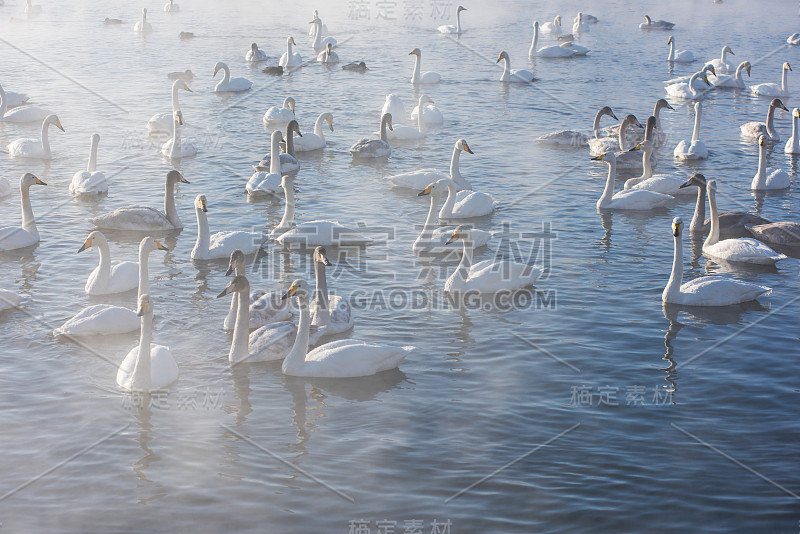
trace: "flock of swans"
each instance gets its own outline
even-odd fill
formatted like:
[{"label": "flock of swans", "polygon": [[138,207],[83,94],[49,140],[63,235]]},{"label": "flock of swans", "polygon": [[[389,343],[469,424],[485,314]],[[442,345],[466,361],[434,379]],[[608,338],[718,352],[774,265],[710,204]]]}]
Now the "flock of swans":
[{"label": "flock of swans", "polygon": [[[334,131],[333,114],[320,112],[311,132],[302,133],[295,115],[296,100],[288,96],[281,105],[268,108],[261,119],[270,131],[270,151],[255,166],[244,190],[252,198],[284,197],[284,212],[279,224],[265,235],[242,230],[211,231],[224,223],[214,216],[214,200],[201,193],[195,197],[196,241],[189,257],[194,260],[227,260],[232,277],[217,298],[231,297],[230,309],[220,324],[232,333],[229,362],[282,361],[282,371],[287,375],[330,377],[365,376],[396,367],[415,347],[387,345],[348,339],[318,344],[327,337],[351,330],[356,320],[346,298],[329,293],[325,268],[331,264],[325,247],[372,245],[373,240],[354,229],[330,220],[295,221],[295,179],[300,166],[297,153],[326,149],[325,130]],[[542,135],[538,142],[588,148],[592,159],[609,164],[605,187],[596,204],[597,210],[654,210],[671,204],[678,195],[698,195],[689,233],[709,231],[702,252],[716,260],[771,264],[787,258],[768,245],[800,245],[800,223],[772,222],[746,212],[718,212],[716,201],[717,182],[696,172],[687,179],[654,173],[658,151],[668,142],[660,121],[660,112],[674,108],[660,97],[644,125],[630,113],[615,125],[601,128],[602,118],[619,119],[608,105],[598,111],[590,132],[564,130]],[[168,347],[153,343],[152,323],[157,301],[149,291],[148,255],[167,248],[153,234],[184,229],[175,204],[175,187],[191,183],[176,169],[166,174],[163,209],[129,205],[88,219],[94,228],[77,252],[97,247],[100,261],[84,283],[86,295],[105,295],[138,290],[134,308],[101,304],[87,307],[53,331],[55,335],[78,337],[140,331],[140,341],[120,363],[116,382],[126,390],[148,390],[166,387],[177,379],[180,370]],[[497,293],[531,286],[543,272],[543,267],[493,259],[473,263],[474,250],[487,245],[494,236],[467,223],[473,218],[493,214],[498,202],[487,192],[475,191],[459,170],[461,154],[474,154],[465,138],[456,140],[448,172],[428,167],[388,177],[391,187],[410,189],[431,202],[422,231],[413,243],[411,252],[441,254],[460,247],[460,262],[442,288],[449,293]],[[688,78],[672,80],[664,87],[669,98],[694,101],[695,120],[691,138],[681,140],[672,151],[677,161],[703,160],[710,153],[700,134],[703,95],[710,89],[745,89],[743,74],[751,75],[751,62],[731,63],[732,49],[725,45],[721,53]],[[695,306],[720,306],[753,300],[770,288],[711,275],[683,283],[683,220],[675,216],[670,230],[675,244],[673,268],[662,301]],[[391,93],[382,108],[378,132],[355,142],[348,151],[353,159],[389,158],[393,152],[392,141],[424,138],[427,127],[444,123],[443,113],[429,95],[421,94],[410,116],[415,125],[405,125],[405,104]],[[252,293],[245,269],[246,258],[267,245],[299,244],[313,248],[315,289],[300,277],[285,292]],[[780,99],[788,97],[788,63],[783,64],[780,83],[762,83],[748,88],[754,95],[771,97],[765,121],[742,124],[741,133],[759,144],[759,161],[751,186],[753,190],[784,190],[792,184],[787,172],[765,166],[767,145],[781,140],[774,126],[775,109],[788,110]],[[0,89],[0,122],[41,122],[40,139],[16,139],[7,146],[11,158],[50,159],[49,126],[65,131],[57,115],[36,106],[25,105],[25,96]],[[594,16],[578,12],[569,35],[562,30],[560,16],[544,24],[534,23],[529,58],[568,59],[586,55],[591,51],[575,42],[599,20]],[[145,125],[149,132],[171,134],[160,151],[171,160],[195,155],[198,148],[180,135],[185,122],[179,100],[180,91],[192,91],[180,75],[171,85],[171,111],[155,113]],[[36,246],[40,241],[30,197],[32,187],[47,185],[30,172],[19,178],[22,225],[0,228],[0,251]],[[87,170],[75,172],[68,190],[74,196],[107,194],[109,185],[103,173],[96,170],[99,134],[93,134]],[[112,262],[110,246],[102,231],[122,230],[141,233],[138,262]],[[337,44],[315,10],[309,32],[315,59],[321,63],[338,63]],[[213,91],[226,93],[248,91],[254,83],[244,77],[232,77],[229,66],[220,60],[213,66],[213,78],[223,72]],[[414,47],[410,83],[422,87],[442,82],[440,73],[421,70],[422,51]],[[531,71],[511,68],[509,53],[501,51],[496,60],[503,63],[501,82],[526,83],[535,79]],[[285,70],[304,64],[294,37],[286,37],[286,49],[277,64]],[[793,131],[784,152],[800,154],[800,109],[793,109]],[[695,62],[692,51],[676,50],[675,38],[669,35],[667,62]],[[628,179],[621,191],[616,191],[617,168],[641,169],[642,175]],[[439,26],[438,33],[453,35],[464,33],[460,17],[466,8],[458,6],[455,25]],[[641,30],[671,30],[675,24],[646,16]],[[0,290],[0,309],[19,305],[21,297],[12,291]],[[254,42],[243,56],[246,62],[266,61],[266,55]],[[152,31],[145,8],[132,30],[141,33]],[[289,303],[295,299],[299,310],[298,322],[293,322]],[[0,179],[0,196],[10,194],[10,183]],[[168,14],[180,11],[172,0],[163,8]],[[538,47],[545,35],[556,43]],[[705,218],[706,198],[710,207],[710,219]]]}]

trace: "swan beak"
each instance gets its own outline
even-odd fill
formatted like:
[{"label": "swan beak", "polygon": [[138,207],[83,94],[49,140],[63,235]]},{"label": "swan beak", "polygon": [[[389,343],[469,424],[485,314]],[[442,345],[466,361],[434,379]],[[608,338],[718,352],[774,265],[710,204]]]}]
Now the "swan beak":
[{"label": "swan beak", "polygon": [[332,266],[332,264],[327,257],[328,256],[323,255],[321,256],[322,262],[325,266]]},{"label": "swan beak", "polygon": [[158,250],[169,251],[169,250],[167,247],[160,243],[160,241],[156,240],[155,243]]},{"label": "swan beak", "polygon": [[190,184],[190,182],[184,178],[182,174],[180,174],[180,177],[179,182],[182,183]]},{"label": "swan beak", "polygon": [[786,64],[786,68],[790,71],[792,71],[792,69],[788,62]]},{"label": "swan beak", "polygon": [[673,39],[671,35],[668,40],[668,43],[666,44],[671,44],[673,41]]},{"label": "swan beak", "polygon": [[225,288],[220,294],[218,294],[216,298],[220,298],[235,291],[233,284],[233,279]]},{"label": "swan beak", "polygon": [[497,63],[499,63],[502,59],[502,53],[498,58],[496,62]]},{"label": "swan beak", "polygon": [[232,263],[229,263],[228,269],[227,270],[225,274],[225,276],[229,276],[233,273],[234,269],[234,267]]},{"label": "swan beak", "polygon": [[214,69],[214,72],[212,77],[215,77],[217,73],[218,73],[220,69],[218,67]]},{"label": "swan beak", "polygon": [[796,108],[795,109],[792,116],[800,118],[800,109]]},{"label": "swan beak", "polygon": [[138,318],[144,316],[147,312],[147,307],[148,307],[146,302],[142,302],[139,307],[137,314]]},{"label": "swan beak", "polygon": [[745,66],[747,67],[745,67],[749,78],[750,75],[751,67],[749,63],[748,65]]},{"label": "swan beak", "polygon": [[329,121],[329,127],[331,132],[335,131],[334,130],[333,124],[332,121]]},{"label": "swan beak", "polygon": [[603,160],[604,153],[599,155],[595,156],[589,159],[592,160]]},{"label": "swan beak", "polygon": [[300,129],[296,130],[296,132],[299,137],[303,137],[302,133],[298,130]]},{"label": "swan beak", "polygon": [[675,237],[679,237],[680,235],[680,233],[681,223],[673,223],[673,236]]},{"label": "swan beak", "polygon": [[423,196],[428,195],[431,193],[433,186],[434,185],[430,185],[425,188],[425,189],[418,193],[418,196]]},{"label": "swan beak", "polygon": [[728,49],[728,53],[732,54],[730,55],[735,55],[735,54],[729,47]]},{"label": "swan beak", "polygon": [[296,45],[296,43],[294,39],[293,40],[293,36],[291,39],[291,43],[294,45]]},{"label": "swan beak", "polygon": [[37,185],[46,185],[44,186],[48,185],[37,177],[34,177],[35,183]]},{"label": "swan beak", "polygon": [[178,115],[178,119],[179,125],[183,125],[182,116],[183,115]]},{"label": "swan beak", "polygon": [[474,154],[474,153],[470,148],[467,143],[463,143],[464,149],[466,152],[470,154]]},{"label": "swan beak", "polygon": [[457,229],[448,240],[445,244],[446,245],[448,245],[460,238],[460,235]]},{"label": "swan beak", "polygon": [[642,148],[642,143],[639,143],[627,151],[629,152],[633,152],[637,150],[641,150]]},{"label": "swan beak", "polygon": [[189,92],[194,92],[185,84],[184,83],[183,89]]},{"label": "swan beak", "polygon": [[679,188],[683,188],[688,187],[695,185],[692,179],[691,179],[687,181],[680,186],[679,187]]},{"label": "swan beak", "polygon": [[201,199],[201,208],[204,213],[207,213],[207,202],[204,198],[202,201]]},{"label": "swan beak", "polygon": [[708,85],[710,86],[710,82],[708,81],[707,76],[704,75],[703,77],[703,81]]},{"label": "swan beak", "polygon": [[674,108],[671,105],[667,103],[665,107],[667,108],[665,109],[673,110],[674,112]]},{"label": "swan beak", "polygon": [[57,120],[55,124],[62,132],[65,132],[65,130],[60,122],[60,120]]},{"label": "swan beak", "polygon": [[82,246],[77,252],[79,253],[91,247],[92,245],[92,239],[90,238],[86,240]]},{"label": "swan beak", "polygon": [[779,100],[778,103],[779,103],[778,108],[779,106],[781,110],[782,109],[786,111],[789,111],[788,108],[786,108],[785,104],[781,103],[783,102]]},{"label": "swan beak", "polygon": [[618,120],[619,120],[616,115],[612,112],[611,111],[610,115],[613,119]]},{"label": "swan beak", "polygon": [[296,294],[298,287],[293,285],[289,289],[281,298],[281,300],[285,300],[291,297],[292,297]]},{"label": "swan beak", "polygon": [[710,71],[715,77],[716,75],[715,69],[713,65],[708,65],[708,71]]}]

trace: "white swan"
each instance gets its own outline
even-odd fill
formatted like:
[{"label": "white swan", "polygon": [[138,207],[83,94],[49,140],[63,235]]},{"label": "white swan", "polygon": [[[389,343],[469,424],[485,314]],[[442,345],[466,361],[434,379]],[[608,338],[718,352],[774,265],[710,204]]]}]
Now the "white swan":
[{"label": "white swan", "polygon": [[141,327],[140,342],[138,346],[131,349],[119,366],[116,378],[117,384],[123,389],[129,391],[147,391],[163,389],[178,379],[179,371],[177,364],[168,347],[152,344],[153,303],[150,294],[140,296],[138,300],[138,315],[141,319]]},{"label": "white swan", "polygon": [[[450,191],[445,179],[441,179],[429,185],[417,195],[420,196],[430,195],[430,205],[426,220],[420,233],[412,245],[412,252],[418,255],[438,255],[448,252],[451,248],[446,245],[456,227],[450,226],[434,228],[441,198],[445,190]],[[470,235],[473,241],[473,247],[477,248],[486,245],[493,235],[489,232],[473,229]]]},{"label": "white swan", "polygon": [[173,132],[172,138],[168,140],[162,145],[161,150],[162,155],[172,159],[195,156],[197,152],[196,146],[190,140],[182,140],[180,133],[181,127],[183,125],[182,112],[178,110],[174,113]]},{"label": "white swan", "polygon": [[640,24],[638,28],[648,30],[671,30],[676,24],[663,20],[652,20],[649,16],[645,14],[644,16],[645,22]]},{"label": "white swan", "polygon": [[[740,235],[748,232],[747,225],[754,225],[769,224],[772,222],[752,213],[737,211],[739,212],[728,212],[718,213],[717,217],[719,229],[722,234]],[[687,188],[693,186],[698,186],[698,192],[696,205],[690,227],[690,232],[704,232],[710,228],[710,219],[705,219],[705,205],[707,189],[707,184],[705,176],[700,173],[695,173],[680,187]]]},{"label": "white swan", "polygon": [[317,55],[317,62],[325,64],[336,64],[340,62],[339,57],[337,53],[333,51],[333,46],[331,43],[327,43],[325,49]]},{"label": "white swan", "polygon": [[579,12],[577,15],[577,20],[574,21],[572,30],[573,34],[585,33],[590,31],[590,26],[583,21],[583,13]]},{"label": "white swan", "polygon": [[450,178],[456,183],[458,188],[462,190],[471,190],[472,186],[467,180],[462,177],[459,166],[460,154],[463,150],[470,154],[474,154],[466,140],[462,138],[457,140],[454,146],[451,160],[449,173],[445,173],[436,169],[430,168],[421,169],[388,177],[394,187],[412,189],[417,191],[442,178]]},{"label": "white swan", "polygon": [[521,82],[526,83],[532,81],[534,76],[530,71],[519,69],[511,69],[511,65],[509,56],[507,52],[501,51],[496,62],[504,61],[504,70],[500,77],[499,81],[504,82]]},{"label": "white swan", "polygon": [[800,44],[800,33],[795,32],[786,39],[787,44],[793,45],[797,45]]},{"label": "white swan", "polygon": [[[286,127],[285,142],[285,152],[279,154],[280,162],[280,169],[281,173],[288,172],[294,172],[298,170],[300,166],[295,154],[295,142],[294,133],[297,133],[298,139],[302,139],[303,135],[300,131],[299,125],[297,121],[293,119],[287,123]],[[270,146],[270,151],[255,167],[256,171],[260,172],[270,170],[272,155],[272,150]]]},{"label": "white swan", "polygon": [[653,148],[653,141],[648,139],[640,143],[630,150],[643,150],[643,173],[640,177],[630,178],[625,182],[624,189],[629,190],[639,190],[652,191],[663,194],[676,196],[677,195],[693,195],[693,191],[682,188],[686,181],[678,176],[662,174],[658,175],[653,175],[650,158]]},{"label": "white swan", "polygon": [[[627,144],[627,131],[630,126],[644,127],[633,114],[629,114],[624,117],[619,126],[616,136],[600,137],[593,139],[588,139],[588,143],[591,155],[597,155],[605,153],[609,151],[627,151],[626,142]],[[595,123],[596,125],[599,119],[596,116]]]},{"label": "white swan", "polygon": [[245,57],[245,61],[253,63],[264,61],[267,59],[266,53],[258,48],[257,43],[252,43],[250,49],[246,52]]},{"label": "white swan", "polygon": [[217,73],[221,70],[223,71],[223,77],[216,85],[213,92],[241,92],[249,90],[252,85],[251,81],[242,77],[231,78],[229,67],[223,62],[216,62],[214,69],[213,77],[216,77]]},{"label": "white swan", "polygon": [[570,47],[571,43],[565,43],[562,45],[554,45],[542,47],[537,49],[539,36],[539,25],[538,21],[534,21],[533,26],[533,36],[529,53],[530,58],[542,57],[545,58],[569,58],[578,55],[577,52]]},{"label": "white swan", "polygon": [[301,137],[294,140],[294,147],[296,152],[304,152],[322,149],[326,146],[326,141],[323,130],[323,126],[326,122],[331,132],[334,132],[333,123],[333,114],[326,112],[319,115],[315,122],[313,133],[306,133]]},{"label": "white swan", "polygon": [[40,238],[30,201],[29,192],[31,186],[36,185],[48,185],[37,177],[30,173],[24,173],[20,179],[20,197],[22,216],[22,222],[21,226],[9,226],[0,228],[0,251],[5,251],[18,249],[32,246],[40,242]]},{"label": "white swan", "polygon": [[760,264],[773,264],[788,257],[778,253],[768,246],[752,238],[739,238],[719,240],[720,230],[715,195],[717,186],[715,180],[710,180],[707,184],[708,195],[711,215],[710,231],[702,247],[703,253],[715,259],[720,259],[728,261],[742,262]]},{"label": "white swan", "polygon": [[274,196],[280,191],[281,175],[280,142],[283,136],[280,131],[276,130],[271,133],[270,152],[270,168],[269,172],[259,171],[254,172],[248,181],[245,187],[245,191],[249,196],[253,197]]},{"label": "white swan", "polygon": [[788,85],[788,73],[792,70],[788,62],[785,62],[782,67],[781,83],[767,83],[750,86],[751,93],[759,96],[778,97],[789,97],[790,95]]},{"label": "white swan", "polygon": [[142,16],[141,20],[136,22],[133,27],[133,31],[139,33],[143,33],[152,32],[152,25],[146,21],[147,9],[143,7],[142,12]]},{"label": "white swan", "polygon": [[97,246],[100,260],[98,266],[89,274],[85,286],[85,292],[89,295],[104,295],[125,292],[138,288],[138,275],[139,268],[136,262],[126,261],[112,264],[109,246],[104,235],[98,231],[92,231],[87,238],[78,253]]},{"label": "white swan", "polygon": [[96,170],[97,152],[100,137],[98,133],[91,136],[91,143],[90,154],[86,171],[79,171],[74,174],[68,188],[70,193],[75,196],[94,195],[100,195],[108,192],[108,184],[105,175],[101,172]]},{"label": "white swan", "polygon": [[793,119],[792,126],[792,134],[785,144],[784,152],[787,154],[800,154],[800,109],[794,108],[792,112]]},{"label": "white swan", "polygon": [[456,25],[442,25],[437,28],[437,31],[442,34],[453,34],[458,35],[462,33],[462,29],[461,25],[460,16],[461,12],[468,9],[459,5],[457,9],[456,18],[457,18]]},{"label": "white swan", "polygon": [[330,48],[335,48],[338,44],[336,39],[332,37],[322,37],[322,32],[321,28],[322,24],[322,20],[317,17],[310,22],[315,28],[313,36],[312,47],[317,52]]},{"label": "white swan", "polygon": [[682,140],[678,143],[673,152],[674,158],[684,161],[703,159],[708,159],[708,150],[703,141],[699,139],[699,129],[702,116],[702,109],[701,102],[697,101],[694,106],[695,110],[695,118],[692,136],[690,141]]},{"label": "white swan", "polygon": [[471,293],[479,293],[483,294],[517,290],[532,285],[537,278],[544,272],[543,268],[537,265],[530,265],[505,259],[498,261],[494,259],[485,260],[474,264],[472,263],[474,243],[472,236],[472,231],[467,225],[461,225],[455,229],[446,244],[451,244],[458,240],[462,240],[462,256],[458,266],[445,283],[444,292],[465,295]]},{"label": "white swan", "polygon": [[179,5],[174,3],[173,0],[169,0],[164,6],[164,11],[170,13],[178,12],[181,10],[180,9]]},{"label": "white swan", "polygon": [[180,109],[179,102],[179,90],[184,90],[188,92],[193,92],[182,79],[177,79],[173,81],[171,92],[172,110],[169,112],[162,112],[154,114],[149,120],[147,124],[147,128],[150,133],[171,133],[173,129],[174,119],[174,113]]},{"label": "white swan", "polygon": [[668,95],[676,98],[687,99],[694,99],[703,95],[702,91],[698,89],[694,85],[698,79],[703,81],[708,86],[710,86],[705,70],[692,74],[688,83],[684,82],[681,82],[666,86],[665,89]]},{"label": "white swan", "polygon": [[311,322],[309,310],[309,288],[303,280],[298,279],[293,282],[287,293],[287,297],[297,296],[299,302],[300,316],[295,343],[283,362],[282,371],[285,375],[312,377],[353,377],[373,375],[379,372],[395,368],[416,347],[410,346],[397,347],[355,340],[340,340],[322,345],[309,352],[308,345]]},{"label": "white swan", "polygon": [[15,292],[8,290],[0,289],[0,312],[2,312],[12,308],[14,309],[18,308],[19,304],[24,300],[24,297]]},{"label": "white swan", "polygon": [[111,212],[99,215],[90,219],[90,223],[99,228],[121,230],[146,231],[158,231],[182,229],[183,225],[175,208],[174,193],[175,186],[179,183],[189,183],[178,170],[170,170],[166,176],[166,182],[164,200],[164,213],[149,207],[131,206],[119,208]]},{"label": "white swan", "polygon": [[362,138],[350,147],[350,153],[353,158],[377,158],[389,156],[391,153],[391,147],[388,143],[387,130],[392,130],[392,115],[388,113],[384,113],[381,118],[380,127],[380,139],[368,138]]},{"label": "white swan", "polygon": [[774,127],[774,115],[776,109],[781,109],[788,112],[788,108],[784,105],[780,99],[775,98],[770,103],[768,109],[766,123],[756,121],[745,123],[740,128],[741,135],[758,140],[762,136],[771,141],[779,141],[780,137]]},{"label": "white swan", "polygon": [[39,139],[29,138],[22,138],[12,141],[8,146],[9,153],[11,157],[49,160],[52,158],[48,134],[48,129],[50,125],[54,125],[62,131],[65,131],[56,115],[49,115],[43,120],[41,128],[41,135]]},{"label": "white swan", "polygon": [[751,70],[751,65],[749,61],[744,61],[737,66],[734,76],[723,74],[714,77],[710,80],[713,85],[718,88],[728,88],[745,89],[745,84],[742,75],[742,70],[745,69],[749,78]]},{"label": "white swan", "polygon": [[267,109],[262,119],[263,122],[268,125],[276,125],[280,126],[280,123],[285,123],[295,119],[295,101],[293,97],[286,97],[281,107],[273,106]]},{"label": "white swan", "polygon": [[9,110],[8,99],[7,95],[0,84],[0,122],[17,123],[40,122],[53,113],[45,109],[31,105],[20,106]]},{"label": "white swan", "polygon": [[391,114],[392,118],[397,120],[398,123],[403,121],[406,116],[405,108],[403,103],[399,96],[395,94],[387,94],[384,104],[381,110],[381,116],[387,113]]},{"label": "white swan", "polygon": [[421,50],[418,48],[414,48],[408,55],[415,55],[415,61],[411,79],[411,84],[432,84],[440,82],[441,78],[440,74],[436,72],[430,71],[420,72],[421,60]]},{"label": "white swan", "polygon": [[[690,81],[692,75],[691,73],[690,75],[680,76],[663,82],[665,87],[683,83],[684,84]],[[690,82],[692,88],[698,91],[702,91],[708,87],[704,82],[700,76]],[[716,77],[717,73],[712,63],[706,63],[699,71],[701,77],[703,72],[708,76],[709,74]]]},{"label": "white swan", "polygon": [[[291,314],[287,301],[281,298],[284,292],[278,291],[262,292],[256,291],[249,296],[249,329],[256,329],[269,324],[284,321],[290,318]],[[231,255],[226,276],[235,275],[245,275],[245,254],[240,250],[234,250]],[[223,322],[223,329],[229,331],[234,329],[237,315],[240,293],[234,292],[229,311]]]},{"label": "white swan", "polygon": [[422,120],[425,125],[439,125],[443,123],[443,114],[428,95],[420,95],[420,97],[418,105],[414,107],[411,113],[411,120],[416,121],[419,115],[419,110],[422,109]]},{"label": "white swan", "polygon": [[653,136],[654,147],[657,148],[661,147],[666,142],[668,137],[667,134],[662,127],[660,120],[660,113],[662,109],[675,110],[666,100],[662,98],[657,101],[654,107],[653,115],[651,116],[655,117],[655,130]]},{"label": "white swan", "polygon": [[448,195],[439,213],[440,219],[458,219],[479,217],[491,214],[495,209],[497,202],[492,195],[487,193],[464,190],[458,192],[458,186],[451,178],[442,178],[437,181],[448,187]]},{"label": "white swan", "polygon": [[733,64],[727,62],[726,59],[727,54],[735,55],[729,46],[725,45],[722,49],[721,54],[719,58],[715,58],[708,61],[719,73],[724,74],[728,74],[733,72],[735,68]]},{"label": "white swan", "polygon": [[[425,135],[424,131],[425,127],[425,123],[422,117],[417,114],[416,119],[416,127],[401,125],[393,125],[392,129],[386,132],[388,141],[401,140],[412,140],[423,139]],[[430,98],[425,95],[420,96],[418,106],[414,109],[417,109],[427,101],[433,102]],[[375,135],[380,135],[382,132],[374,132]]]},{"label": "white swan", "polygon": [[283,217],[277,227],[270,233],[269,238],[281,244],[290,244],[302,246],[359,246],[372,244],[373,240],[360,234],[355,230],[336,222],[324,220],[315,220],[294,225],[295,204],[294,179],[291,175],[283,175],[281,185],[284,191],[285,201]]},{"label": "white swan", "polygon": [[788,173],[782,169],[778,168],[766,167],[766,152],[767,148],[766,143],[766,138],[762,135],[759,139],[759,155],[758,170],[751,183],[751,190],[780,190],[788,188],[791,183],[790,177]]},{"label": "white swan", "polygon": [[[316,25],[312,25],[308,31],[308,35],[313,38],[315,33],[317,29]],[[325,35],[329,33],[327,25],[323,23],[321,26],[321,35]],[[313,10],[312,20],[319,18],[319,14],[318,10]]]},{"label": "white swan", "polygon": [[198,227],[197,240],[190,254],[190,259],[203,260],[208,260],[224,258],[228,258],[234,250],[240,250],[247,254],[252,254],[258,250],[261,239],[260,233],[241,231],[230,231],[210,233],[207,215],[207,198],[201,194],[196,197],[194,204]]},{"label": "white swan", "polygon": [[693,306],[725,306],[750,301],[763,294],[770,292],[770,288],[733,280],[710,276],[706,276],[683,283],[683,267],[682,220],[679,216],[673,219],[672,227],[674,239],[674,257],[671,275],[662,295],[662,302]]},{"label": "white swan", "polygon": [[[581,132],[573,130],[561,130],[543,135],[537,138],[537,142],[552,144],[567,145],[573,147],[585,146],[589,144],[589,136]],[[599,125],[600,121],[603,116],[609,116],[616,120],[618,120],[612,109],[608,106],[604,106],[596,114],[593,124],[593,129],[594,139],[600,139],[600,133]]]},{"label": "white swan", "polygon": [[670,36],[668,40],[669,50],[667,61],[670,62],[687,63],[695,61],[695,56],[691,51],[685,50],[675,50],[675,41],[673,36]]},{"label": "white swan", "polygon": [[332,265],[327,256],[326,249],[320,245],[314,250],[313,257],[316,284],[314,297],[310,303],[311,324],[323,329],[323,336],[335,335],[353,329],[355,317],[348,301],[340,296],[328,294],[326,267]]},{"label": "white swan", "polygon": [[293,67],[297,67],[302,65],[302,57],[300,53],[292,51],[292,45],[296,45],[296,43],[292,37],[287,37],[287,43],[286,52],[283,53],[279,60],[279,65],[284,68]]},{"label": "white swan", "polygon": [[590,158],[593,160],[598,160],[605,161],[609,166],[609,171],[604,191],[596,205],[598,209],[643,210],[648,210],[666,205],[673,197],[651,191],[630,189],[624,189],[614,195],[616,171],[616,154],[612,151]]},{"label": "white swan", "polygon": [[560,15],[557,15],[552,22],[548,22],[544,23],[541,27],[541,31],[544,33],[551,34],[557,37],[561,36],[562,32],[561,23],[561,19]]}]

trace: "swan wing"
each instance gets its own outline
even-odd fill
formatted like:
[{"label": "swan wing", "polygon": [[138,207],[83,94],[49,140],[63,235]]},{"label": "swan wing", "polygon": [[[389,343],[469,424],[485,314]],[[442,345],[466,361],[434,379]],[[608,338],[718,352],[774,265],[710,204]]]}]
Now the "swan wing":
[{"label": "swan wing", "polygon": [[111,212],[88,219],[90,223],[99,228],[123,230],[140,230],[144,231],[153,230],[169,230],[175,228],[172,223],[168,220],[165,214],[155,209],[148,207],[133,206],[119,208]]},{"label": "swan wing", "polygon": [[12,250],[32,246],[39,242],[39,236],[28,231],[21,227],[6,227],[1,229],[0,230],[0,250]]},{"label": "swan wing", "polygon": [[379,372],[395,368],[415,347],[411,346],[398,347],[355,340],[341,340],[322,345],[309,352],[300,374],[304,376],[327,377],[353,377],[373,375]]},{"label": "swan wing", "polygon": [[106,335],[119,334],[136,331],[140,326],[140,320],[136,313],[124,307],[101,304],[87,307],[53,331],[54,335],[88,336],[93,335]]}]

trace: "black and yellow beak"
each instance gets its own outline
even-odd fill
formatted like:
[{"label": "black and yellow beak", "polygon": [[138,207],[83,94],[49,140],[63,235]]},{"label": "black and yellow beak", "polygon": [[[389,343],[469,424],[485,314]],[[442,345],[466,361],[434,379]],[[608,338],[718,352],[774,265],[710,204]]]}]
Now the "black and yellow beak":
[{"label": "black and yellow beak", "polygon": [[169,249],[160,242],[161,241],[155,240],[155,243],[158,250],[169,251]]},{"label": "black and yellow beak", "polygon": [[207,213],[207,203],[206,199],[202,199],[200,208],[201,206],[202,211]]},{"label": "black and yellow beak", "polygon": [[282,300],[285,300],[291,297],[295,296],[299,286],[294,285],[289,288],[289,290],[282,296]]},{"label": "black and yellow beak", "polygon": [[137,316],[140,317],[144,316],[148,311],[148,305],[146,302],[142,302],[139,306],[137,313]]},{"label": "black and yellow beak", "polygon": [[464,151],[468,152],[470,154],[474,154],[474,153],[470,148],[467,143],[463,143],[464,149]]},{"label": "black and yellow beak", "polygon": [[460,238],[460,234],[457,229],[451,236],[445,244],[448,245],[454,242]]},{"label": "black and yellow beak", "polygon": [[92,239],[87,239],[77,252],[79,253],[91,247],[92,245]]},{"label": "black and yellow beak", "polygon": [[418,193],[418,196],[422,196],[429,195],[431,192],[433,188],[433,184],[430,185],[425,188],[425,189]]},{"label": "black and yellow beak", "polygon": [[178,173],[180,174],[180,178],[179,181],[180,183],[184,183],[189,184],[190,182],[184,178],[182,174]]},{"label": "black and yellow beak", "polygon": [[674,223],[673,221],[673,236],[675,237],[679,237],[680,235],[680,231],[682,223]]},{"label": "black and yellow beak", "polygon": [[596,156],[590,158],[590,160],[603,160],[604,154],[600,154]]},{"label": "black and yellow beak", "polygon": [[34,183],[37,185],[44,185],[46,186],[47,184],[37,177],[34,176]]},{"label": "black and yellow beak", "polygon": [[642,150],[642,143],[640,143],[636,145],[628,150],[628,152],[634,152],[632,151]]}]

